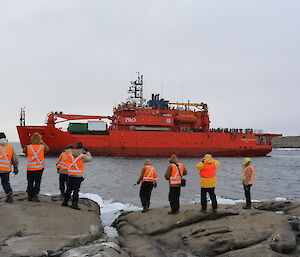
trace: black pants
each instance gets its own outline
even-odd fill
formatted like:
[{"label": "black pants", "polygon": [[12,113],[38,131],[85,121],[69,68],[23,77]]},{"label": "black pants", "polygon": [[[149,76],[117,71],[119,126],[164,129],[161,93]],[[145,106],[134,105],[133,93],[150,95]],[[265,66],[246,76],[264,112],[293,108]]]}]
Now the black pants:
[{"label": "black pants", "polygon": [[212,203],[212,207],[213,209],[217,209],[218,205],[217,207],[217,202],[215,192],[214,193],[215,188],[201,188],[201,202],[202,210],[207,210],[207,194],[208,192]]},{"label": "black pants", "polygon": [[181,188],[180,186],[178,187],[169,187],[169,199],[171,210],[172,212],[176,212],[179,211],[180,205],[180,194]]},{"label": "black pants", "polygon": [[250,191],[252,184],[251,184],[246,185],[248,186],[244,185],[244,191],[246,199],[246,206],[249,207],[251,206],[251,195]]},{"label": "black pants", "polygon": [[72,200],[73,203],[78,203],[79,197],[79,193],[81,184],[84,179],[83,177],[76,177],[68,176],[67,189],[65,195],[64,201],[67,202],[70,198],[73,191]]},{"label": "black pants", "polygon": [[149,207],[150,205],[151,191],[152,193],[153,185],[154,185],[153,182],[147,181],[146,182],[142,182],[140,189],[140,196],[141,202],[143,207]]},{"label": "black pants", "polygon": [[34,171],[27,171],[27,179],[28,183],[27,190],[28,195],[31,196],[39,194],[40,190],[41,181],[43,172],[44,169],[40,170]]},{"label": "black pants", "polygon": [[59,174],[59,187],[61,194],[61,195],[65,195],[67,186],[68,174]]},{"label": "black pants", "polygon": [[5,192],[7,194],[11,192],[12,192],[12,190],[9,180],[9,174],[11,173],[7,172],[5,173],[0,173],[1,182],[3,189]]}]

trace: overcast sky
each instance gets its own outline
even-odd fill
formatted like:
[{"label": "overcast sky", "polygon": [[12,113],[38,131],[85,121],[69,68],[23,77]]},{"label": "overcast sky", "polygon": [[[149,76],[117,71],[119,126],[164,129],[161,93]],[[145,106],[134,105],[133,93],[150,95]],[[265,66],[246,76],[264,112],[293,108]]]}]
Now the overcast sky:
[{"label": "overcast sky", "polygon": [[299,31],[300,17],[300,0],[248,0],[205,1],[197,0],[106,0],[24,0],[20,1],[0,0],[0,45],[1,131],[6,132],[8,139],[12,141],[18,140],[15,126],[19,124],[19,111],[21,106],[26,106],[26,125],[43,125],[48,111],[59,111],[74,114],[111,115],[113,107],[119,103],[126,100],[129,81],[136,79],[136,72],[140,71],[144,76],[144,96],[149,99],[152,93],[162,93],[163,98],[174,101],[204,102],[208,104],[211,122],[211,127],[229,127],[262,129],[266,132],[279,133],[286,135],[300,135],[300,106],[299,102],[300,90],[300,35]]}]

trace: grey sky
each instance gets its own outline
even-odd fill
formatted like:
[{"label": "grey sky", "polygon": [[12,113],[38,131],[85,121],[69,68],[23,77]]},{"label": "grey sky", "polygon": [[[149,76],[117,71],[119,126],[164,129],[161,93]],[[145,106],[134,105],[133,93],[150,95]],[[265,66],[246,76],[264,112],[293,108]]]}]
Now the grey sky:
[{"label": "grey sky", "polygon": [[144,74],[145,82],[145,97],[149,99],[151,93],[162,93],[164,98],[173,101],[189,100],[193,102],[204,102],[208,103],[212,127],[229,127],[262,129],[266,132],[282,133],[286,135],[300,135],[299,101],[300,91],[300,36],[299,32],[300,16],[300,1],[254,0],[249,1],[237,0],[216,1],[166,0],[155,1],[134,0],[115,0],[111,1],[89,0],[50,0],[22,1],[0,0],[0,48],[1,130],[5,131],[9,140],[16,141],[17,137],[15,126],[19,124],[19,108],[26,105],[27,125],[43,125],[48,111],[61,111],[74,114],[111,115],[113,106],[126,99],[129,80],[135,80],[137,70]]}]

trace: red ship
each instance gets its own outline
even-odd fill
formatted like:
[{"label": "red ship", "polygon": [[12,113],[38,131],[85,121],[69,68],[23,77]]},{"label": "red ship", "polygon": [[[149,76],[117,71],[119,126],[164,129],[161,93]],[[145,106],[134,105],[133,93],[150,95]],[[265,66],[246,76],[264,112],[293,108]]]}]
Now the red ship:
[{"label": "red ship", "polygon": [[[17,129],[22,147],[29,143],[32,133],[37,132],[41,134],[45,143],[50,147],[50,154],[56,155],[61,153],[69,144],[74,145],[78,142],[82,142],[86,148],[90,150],[93,155],[108,156],[168,156],[172,154],[176,154],[181,157],[200,157],[207,153],[217,156],[264,156],[272,150],[272,137],[282,135],[276,134],[257,133],[252,129],[210,129],[210,123],[207,104],[201,103],[180,103],[170,102],[159,97],[159,94],[152,94],[152,99],[147,103],[143,97],[143,76],[138,73],[138,78],[132,82],[129,88],[130,97],[128,101],[115,107],[112,116],[73,115],[54,112],[48,114],[46,125],[42,126],[25,126],[25,109],[21,110],[20,125]],[[59,122],[69,122],[66,130],[56,127]],[[87,120],[87,123],[71,122],[69,121]]]}]

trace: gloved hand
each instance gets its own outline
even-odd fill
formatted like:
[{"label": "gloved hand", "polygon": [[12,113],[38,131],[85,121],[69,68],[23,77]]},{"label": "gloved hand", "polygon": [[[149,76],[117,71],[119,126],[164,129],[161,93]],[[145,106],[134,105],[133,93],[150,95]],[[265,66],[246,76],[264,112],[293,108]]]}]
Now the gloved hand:
[{"label": "gloved hand", "polygon": [[157,187],[157,183],[155,181],[153,187],[156,188]]},{"label": "gloved hand", "polygon": [[18,168],[14,168],[14,171],[13,172],[15,175],[18,174]]},{"label": "gloved hand", "polygon": [[136,184],[140,184],[140,181],[137,181]]},{"label": "gloved hand", "polygon": [[57,168],[57,173],[59,173],[59,168]]}]

